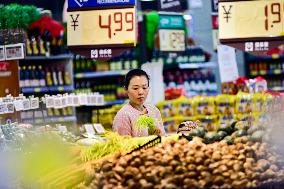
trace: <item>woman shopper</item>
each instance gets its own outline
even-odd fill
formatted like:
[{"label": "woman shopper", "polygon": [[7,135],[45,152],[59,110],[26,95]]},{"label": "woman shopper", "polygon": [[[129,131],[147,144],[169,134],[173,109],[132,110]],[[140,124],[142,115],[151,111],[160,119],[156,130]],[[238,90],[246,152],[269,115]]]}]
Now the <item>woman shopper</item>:
[{"label": "woman shopper", "polygon": [[114,119],[113,124],[113,130],[117,132],[121,135],[129,135],[134,137],[143,136],[148,136],[149,134],[147,128],[139,129],[135,128],[136,121],[141,115],[145,115],[154,118],[154,124],[156,128],[155,134],[164,135],[165,133],[162,120],[160,111],[153,105],[145,103],[149,90],[149,77],[146,72],[140,69],[133,69],[126,74],[125,79],[125,88],[127,92],[128,96],[129,102],[122,107],[117,113]]}]

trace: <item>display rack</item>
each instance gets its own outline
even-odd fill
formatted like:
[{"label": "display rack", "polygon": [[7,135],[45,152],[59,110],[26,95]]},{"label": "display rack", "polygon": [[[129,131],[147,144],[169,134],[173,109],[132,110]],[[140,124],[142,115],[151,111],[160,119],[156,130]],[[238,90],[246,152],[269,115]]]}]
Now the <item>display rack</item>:
[{"label": "display rack", "polygon": [[75,74],[75,78],[78,79],[82,79],[95,78],[104,77],[119,76],[123,76],[129,71],[127,70],[118,70],[114,71],[105,71],[93,72],[77,73]]},{"label": "display rack", "polygon": [[284,85],[284,78],[283,80],[284,72],[284,55],[282,54],[277,54],[261,56],[254,56],[247,53],[244,55],[245,60],[246,76],[249,78],[253,78],[259,76],[263,77],[267,80],[268,88],[269,90],[276,91],[283,91]]},{"label": "display rack", "polygon": [[70,92],[74,91],[74,86],[70,85],[68,86],[58,86],[42,87],[22,87],[21,90],[22,93],[51,93],[66,92]]},{"label": "display rack", "polygon": [[60,55],[45,56],[29,56],[25,57],[25,60],[58,60],[71,59],[73,58],[73,54],[58,54]]}]

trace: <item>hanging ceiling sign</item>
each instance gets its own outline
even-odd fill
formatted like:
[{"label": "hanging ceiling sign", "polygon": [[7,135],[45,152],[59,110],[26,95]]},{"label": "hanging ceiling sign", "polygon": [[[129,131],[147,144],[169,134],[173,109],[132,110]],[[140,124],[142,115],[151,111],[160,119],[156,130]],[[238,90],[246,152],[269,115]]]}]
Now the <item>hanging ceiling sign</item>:
[{"label": "hanging ceiling sign", "polygon": [[158,0],[158,10],[161,11],[166,11],[179,12],[183,10],[181,1],[179,0]]},{"label": "hanging ceiling sign", "polygon": [[277,47],[280,45],[284,44],[284,4],[283,0],[253,0],[248,1],[219,1],[219,33],[220,43],[228,45],[237,48],[244,51],[249,52],[256,54],[263,54],[267,51]]},{"label": "hanging ceiling sign", "polygon": [[134,6],[135,4],[135,0],[68,0],[68,9],[77,9],[75,10],[82,9],[91,9],[100,7],[111,6],[121,6],[130,5]]},{"label": "hanging ceiling sign", "polygon": [[159,41],[160,51],[169,52],[178,52],[185,51],[186,44],[185,41],[185,30],[184,32],[185,25],[184,20],[182,15],[159,15]]},{"label": "hanging ceiling sign", "polygon": [[[75,6],[74,1],[68,0],[70,7],[68,7],[67,28],[67,44],[69,49],[74,52],[96,60],[108,60],[135,46],[136,44],[136,16],[135,1],[131,0],[112,0],[82,1],[82,6]],[[109,7],[105,8],[106,7],[96,6],[97,2],[108,2]],[[125,1],[131,4],[124,4]],[[89,9],[82,9],[87,8]]]},{"label": "hanging ceiling sign", "polygon": [[211,0],[212,12],[214,13],[218,13],[218,0]]}]

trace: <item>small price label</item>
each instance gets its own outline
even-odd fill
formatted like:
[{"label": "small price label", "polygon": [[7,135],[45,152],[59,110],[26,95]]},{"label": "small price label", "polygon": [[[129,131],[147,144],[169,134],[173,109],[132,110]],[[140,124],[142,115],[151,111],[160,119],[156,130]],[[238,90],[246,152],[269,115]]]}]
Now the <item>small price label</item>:
[{"label": "small price label", "polygon": [[77,96],[73,96],[73,105],[75,106],[79,106],[80,105],[79,101],[79,97]]},{"label": "small price label", "polygon": [[23,99],[23,104],[24,110],[30,110],[31,108],[30,100],[29,99],[25,99],[24,101]]},{"label": "small price label", "polygon": [[82,105],[87,105],[87,95],[85,94],[80,94],[79,97],[79,104]]},{"label": "small price label", "polygon": [[8,111],[7,106],[7,104],[5,103],[0,103],[0,114],[4,114]]},{"label": "small price label", "polygon": [[95,128],[96,132],[100,134],[105,132],[105,130],[101,124],[93,124],[94,128]]},{"label": "small price label", "polygon": [[65,107],[67,107],[67,96],[63,96],[62,99],[62,105],[63,109]]},{"label": "small price label", "polygon": [[19,43],[17,44],[5,45],[6,59],[7,60],[23,59],[24,57],[24,45],[23,43]]},{"label": "small price label", "polygon": [[91,136],[95,135],[95,131],[93,125],[91,124],[84,124],[85,129],[87,133],[88,137],[93,137]]},{"label": "small price label", "polygon": [[54,108],[58,108],[56,109],[62,108],[62,97],[55,97],[54,100]]},{"label": "small price label", "polygon": [[68,94],[67,99],[67,103],[66,101],[67,106],[74,106],[73,101],[73,96],[69,96]]},{"label": "small price label", "polygon": [[4,46],[0,46],[0,61],[6,60],[5,59],[5,51],[4,53],[5,49]]},{"label": "small price label", "polygon": [[13,102],[14,104],[15,109],[16,111],[20,111],[24,110],[23,101],[21,100],[17,100]]},{"label": "small price label", "polygon": [[160,50],[163,51],[185,51],[185,34],[184,30],[177,30],[165,29],[161,29],[159,30],[160,44]]},{"label": "small price label", "polygon": [[9,102],[5,104],[7,104],[7,112],[5,113],[14,113],[14,106],[13,102]]},{"label": "small price label", "polygon": [[104,103],[104,95],[97,95],[96,99],[97,101],[98,106],[99,105],[103,105]]},{"label": "small price label", "polygon": [[54,106],[54,97],[46,97],[46,108],[53,108]]},{"label": "small price label", "polygon": [[39,98],[37,97],[35,98],[31,98],[30,101],[31,105],[31,109],[38,109],[39,107]]}]

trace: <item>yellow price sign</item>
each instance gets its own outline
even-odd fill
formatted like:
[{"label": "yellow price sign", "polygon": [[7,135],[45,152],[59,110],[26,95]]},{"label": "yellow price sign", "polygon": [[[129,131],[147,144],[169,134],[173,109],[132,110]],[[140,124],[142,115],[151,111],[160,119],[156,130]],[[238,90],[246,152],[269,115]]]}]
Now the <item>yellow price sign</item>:
[{"label": "yellow price sign", "polygon": [[160,50],[163,51],[176,51],[174,52],[181,51],[185,51],[185,34],[184,30],[163,29],[162,29],[159,30],[160,46]]},{"label": "yellow price sign", "polygon": [[219,35],[220,39],[231,39],[265,37],[277,37],[284,36],[284,4],[283,0],[251,0],[249,1],[243,1],[227,2],[223,1],[219,2]]},{"label": "yellow price sign", "polygon": [[81,11],[68,12],[67,23],[67,42],[68,46],[80,46],[85,45],[85,46],[108,45],[136,45],[136,11],[135,7],[132,8],[110,9],[103,10],[99,10]]}]

